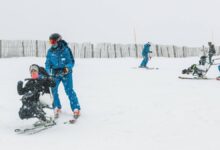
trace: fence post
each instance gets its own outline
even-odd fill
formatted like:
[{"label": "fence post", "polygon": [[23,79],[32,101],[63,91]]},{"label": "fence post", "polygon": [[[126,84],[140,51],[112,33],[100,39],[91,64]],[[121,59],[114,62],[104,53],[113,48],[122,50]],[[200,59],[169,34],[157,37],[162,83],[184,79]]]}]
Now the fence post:
[{"label": "fence post", "polygon": [[219,55],[220,53],[220,46],[218,47],[218,51],[217,55]]},{"label": "fence post", "polygon": [[107,43],[107,58],[110,58],[109,49],[109,45]]},{"label": "fence post", "polygon": [[203,54],[205,57],[205,46],[203,44],[202,48]]},{"label": "fence post", "polygon": [[86,45],[85,43],[84,52],[84,58],[86,58]]},{"label": "fence post", "polygon": [[156,46],[156,56],[159,57],[159,47],[157,43]]},{"label": "fence post", "polygon": [[173,47],[174,59],[176,56],[176,52],[175,45],[173,45]]},{"label": "fence post", "polygon": [[164,55],[163,51],[162,46],[158,47],[160,48],[161,56],[164,57]]},{"label": "fence post", "polygon": [[2,58],[2,40],[0,40],[0,58]]},{"label": "fence post", "polygon": [[38,48],[39,50],[38,45],[38,40],[36,40],[35,44],[36,42],[36,57],[40,56],[38,54]]},{"label": "fence post", "polygon": [[183,57],[185,57],[185,48],[184,45],[182,51],[183,49]]},{"label": "fence post", "polygon": [[43,41],[45,52],[45,58],[47,55],[47,46],[46,45],[47,41],[45,41],[44,43]]},{"label": "fence post", "polygon": [[120,51],[121,59],[123,56],[122,49],[120,45]]},{"label": "fence post", "polygon": [[73,48],[73,54],[75,58],[76,56],[76,45],[74,43]]},{"label": "fence post", "polygon": [[100,58],[102,58],[101,54],[102,56],[102,54],[101,50],[102,51],[101,47],[100,49]]},{"label": "fence post", "polygon": [[22,56],[25,57],[25,53],[24,46],[24,41],[22,41]]},{"label": "fence post", "polygon": [[114,49],[115,59],[117,57],[116,50],[116,44],[114,44]]},{"label": "fence post", "polygon": [[95,45],[91,44],[92,56],[93,59],[94,57],[94,46]]},{"label": "fence post", "polygon": [[137,44],[135,44],[136,56],[137,59],[138,57],[138,53]]},{"label": "fence post", "polygon": [[128,49],[129,57],[131,57],[130,47],[128,45]]},{"label": "fence post", "polygon": [[168,59],[170,57],[169,48],[167,45],[167,49]]}]

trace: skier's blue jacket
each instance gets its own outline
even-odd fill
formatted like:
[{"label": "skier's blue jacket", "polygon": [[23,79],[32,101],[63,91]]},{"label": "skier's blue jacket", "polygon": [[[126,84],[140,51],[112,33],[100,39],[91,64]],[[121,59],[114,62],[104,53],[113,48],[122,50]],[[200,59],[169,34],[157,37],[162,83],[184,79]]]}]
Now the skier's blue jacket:
[{"label": "skier's blue jacket", "polygon": [[48,50],[46,58],[45,67],[46,70],[48,74],[51,74],[51,71],[56,70],[66,68],[64,67],[68,68],[69,73],[72,72],[72,69],[74,65],[74,61],[75,62],[71,51],[67,44],[64,40],[60,41],[59,40],[58,47],[54,48],[52,47]]},{"label": "skier's blue jacket", "polygon": [[152,46],[148,43],[146,44],[145,44],[143,49],[142,52],[142,56],[144,57],[148,57],[148,53],[152,51],[150,51],[150,46]]}]

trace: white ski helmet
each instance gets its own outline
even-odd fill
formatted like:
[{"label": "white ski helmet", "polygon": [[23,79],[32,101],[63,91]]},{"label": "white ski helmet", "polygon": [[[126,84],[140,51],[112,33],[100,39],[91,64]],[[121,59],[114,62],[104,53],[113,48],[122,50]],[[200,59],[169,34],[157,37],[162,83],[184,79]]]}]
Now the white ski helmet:
[{"label": "white ski helmet", "polygon": [[32,71],[33,70],[34,70],[38,72],[39,72],[39,66],[35,64],[32,64],[29,68],[30,74]]}]

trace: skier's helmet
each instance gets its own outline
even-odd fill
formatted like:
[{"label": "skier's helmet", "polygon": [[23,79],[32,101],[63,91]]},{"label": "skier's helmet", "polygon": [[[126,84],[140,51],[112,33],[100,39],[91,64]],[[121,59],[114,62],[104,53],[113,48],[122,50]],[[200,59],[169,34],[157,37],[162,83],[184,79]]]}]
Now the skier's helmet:
[{"label": "skier's helmet", "polygon": [[53,45],[57,44],[58,41],[62,39],[61,35],[57,33],[54,33],[50,35],[49,40],[51,45]]},{"label": "skier's helmet", "polygon": [[149,46],[151,46],[151,44],[152,43],[148,42],[144,45]]},{"label": "skier's helmet", "polygon": [[35,64],[32,64],[29,68],[29,69],[31,76],[32,79],[37,79],[39,76],[39,66]]},{"label": "skier's helmet", "polygon": [[29,68],[30,73],[33,71],[39,72],[39,66],[35,64],[32,64]]},{"label": "skier's helmet", "polygon": [[206,63],[207,56],[201,56],[199,62],[200,65],[205,65]]}]

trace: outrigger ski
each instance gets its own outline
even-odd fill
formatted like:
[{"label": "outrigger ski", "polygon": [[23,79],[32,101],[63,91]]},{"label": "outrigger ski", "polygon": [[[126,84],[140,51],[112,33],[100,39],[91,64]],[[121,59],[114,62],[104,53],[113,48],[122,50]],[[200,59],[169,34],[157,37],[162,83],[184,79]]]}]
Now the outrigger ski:
[{"label": "outrigger ski", "polygon": [[35,134],[47,129],[52,127],[53,126],[55,125],[51,125],[49,126],[41,126],[29,128],[19,129],[20,128],[16,129],[15,128],[15,132],[19,134]]},{"label": "outrigger ski", "polygon": [[[35,134],[48,129],[52,127],[57,124],[56,121],[58,118],[54,120],[49,120],[51,121],[46,123],[40,122],[41,121],[35,123],[31,126],[30,127],[18,128],[13,131],[16,132],[18,134],[29,134],[27,135]],[[69,121],[65,121],[62,123],[67,124],[72,124],[76,123],[76,122],[78,118],[75,119],[75,118],[71,119],[67,120]]]},{"label": "outrigger ski", "polygon": [[54,126],[55,124],[56,126],[56,122],[52,120],[51,122],[47,123],[36,124],[36,123],[34,124],[30,127],[18,128],[14,130],[16,133],[21,134],[33,134],[38,133],[42,131],[50,128]]}]

